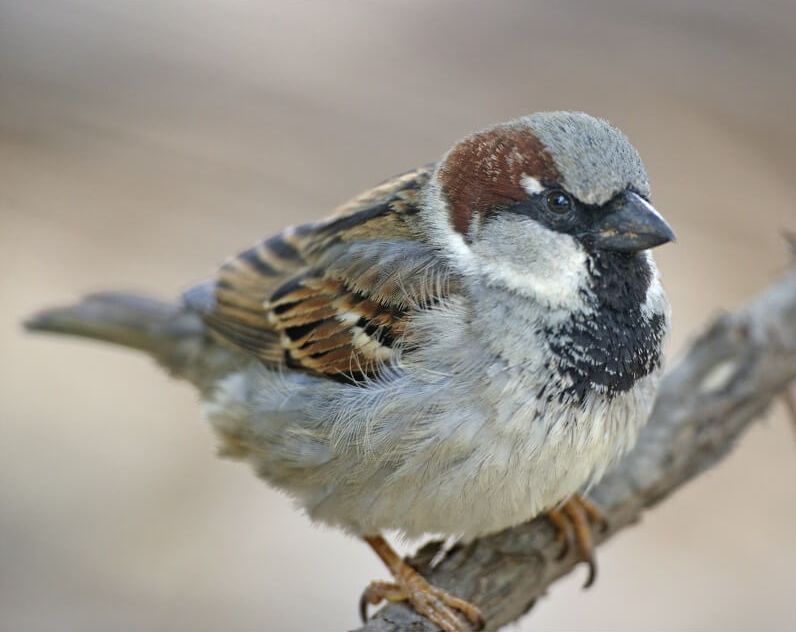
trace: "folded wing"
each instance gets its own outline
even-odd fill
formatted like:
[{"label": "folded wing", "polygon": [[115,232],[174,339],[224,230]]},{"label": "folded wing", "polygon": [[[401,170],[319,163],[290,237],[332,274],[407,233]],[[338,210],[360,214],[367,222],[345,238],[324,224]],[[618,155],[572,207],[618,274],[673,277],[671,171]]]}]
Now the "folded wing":
[{"label": "folded wing", "polygon": [[452,277],[444,262],[419,239],[416,220],[418,190],[430,177],[431,167],[425,167],[392,179],[352,200],[322,222],[290,228],[231,259],[221,267],[215,279],[188,290],[183,297],[188,308],[197,311],[213,335],[273,366],[285,366],[352,383],[378,374],[381,367],[397,358],[399,353],[411,353],[411,343],[405,338],[407,322],[417,310],[429,309],[451,292]]}]

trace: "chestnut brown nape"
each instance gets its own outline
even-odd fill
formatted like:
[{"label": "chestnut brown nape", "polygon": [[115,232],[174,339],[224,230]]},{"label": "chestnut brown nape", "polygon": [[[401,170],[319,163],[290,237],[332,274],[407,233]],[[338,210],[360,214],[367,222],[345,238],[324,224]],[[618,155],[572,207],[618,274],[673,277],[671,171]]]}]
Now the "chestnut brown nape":
[{"label": "chestnut brown nape", "polygon": [[508,124],[502,124],[463,139],[452,148],[440,166],[438,177],[442,193],[447,201],[454,229],[461,234],[467,233],[474,214],[491,212],[496,206],[525,199],[528,195],[521,182],[524,176],[529,176],[541,181],[556,181],[560,178],[554,160],[539,140],[528,129]]}]

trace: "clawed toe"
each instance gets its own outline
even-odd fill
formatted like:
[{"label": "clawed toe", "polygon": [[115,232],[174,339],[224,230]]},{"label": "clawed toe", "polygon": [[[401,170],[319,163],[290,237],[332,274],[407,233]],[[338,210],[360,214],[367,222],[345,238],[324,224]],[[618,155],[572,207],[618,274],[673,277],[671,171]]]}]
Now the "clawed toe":
[{"label": "clawed toe", "polygon": [[430,620],[446,632],[462,632],[473,629],[480,630],[484,625],[484,617],[478,608],[472,604],[426,582],[422,577],[409,578],[405,589],[396,583],[377,581],[371,582],[360,599],[360,615],[363,621],[367,621],[367,605],[377,605],[384,600],[392,602],[408,601],[416,611]]},{"label": "clawed toe", "polygon": [[360,598],[359,605],[360,616],[363,623],[367,621],[367,611],[368,605],[377,605],[383,601],[396,602],[407,600],[407,595],[396,583],[381,581],[372,581],[369,585],[363,592]]},{"label": "clawed toe", "polygon": [[461,632],[472,629],[481,630],[484,626],[484,617],[480,610],[472,604],[451,594],[444,590],[430,585],[423,578],[418,575],[418,579],[413,581],[409,599],[414,609],[426,617],[447,632]]},{"label": "clawed toe", "polygon": [[381,538],[365,538],[388,565],[396,578],[396,582],[373,581],[366,589],[360,599],[360,616],[366,622],[368,605],[376,605],[385,600],[391,602],[408,601],[416,611],[424,616],[446,632],[463,632],[482,629],[485,622],[484,617],[479,608],[463,599],[457,597],[440,588],[431,585],[415,570],[395,554]]},{"label": "clawed toe", "polygon": [[557,539],[561,548],[559,559],[566,557],[573,546],[577,549],[579,559],[588,565],[589,572],[583,587],[588,589],[594,582],[597,575],[597,568],[594,553],[593,533],[595,529],[602,531],[607,528],[607,523],[598,508],[593,504],[579,495],[576,495],[558,508],[550,511],[548,517],[557,532]]}]

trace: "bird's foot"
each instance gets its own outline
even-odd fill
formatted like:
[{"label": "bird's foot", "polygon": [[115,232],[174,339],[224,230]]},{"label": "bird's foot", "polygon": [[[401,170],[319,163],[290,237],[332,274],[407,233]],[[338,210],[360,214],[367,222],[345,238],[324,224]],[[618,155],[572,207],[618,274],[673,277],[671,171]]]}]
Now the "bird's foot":
[{"label": "bird's foot", "polygon": [[415,573],[415,577],[407,578],[402,585],[396,582],[372,581],[360,597],[360,614],[364,622],[367,620],[367,605],[377,605],[385,600],[391,602],[409,601],[414,609],[447,632],[459,632],[472,629],[459,613],[463,614],[476,629],[481,629],[484,624],[483,616],[478,608],[472,604],[428,583],[423,577]]},{"label": "bird's foot", "polygon": [[363,621],[367,620],[367,605],[376,605],[385,600],[392,602],[408,601],[416,611],[424,616],[446,632],[464,632],[468,630],[484,628],[484,618],[480,610],[476,606],[441,589],[432,585],[416,571],[393,552],[382,538],[365,538],[387,564],[395,578],[396,582],[373,581],[364,592],[360,600],[360,611]]},{"label": "bird's foot", "polygon": [[557,540],[560,544],[562,549],[561,557],[567,556],[573,545],[577,548],[579,559],[587,563],[589,572],[584,588],[591,586],[596,579],[597,569],[594,553],[593,528],[605,529],[607,525],[599,509],[594,504],[577,494],[561,506],[548,512],[547,516],[557,532]]}]

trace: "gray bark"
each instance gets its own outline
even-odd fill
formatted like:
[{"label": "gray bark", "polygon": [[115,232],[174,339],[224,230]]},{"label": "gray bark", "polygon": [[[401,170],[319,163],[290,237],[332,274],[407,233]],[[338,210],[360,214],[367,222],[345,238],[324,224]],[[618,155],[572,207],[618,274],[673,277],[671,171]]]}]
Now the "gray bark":
[{"label": "gray bark", "polygon": [[[590,492],[589,498],[600,507],[609,525],[604,531],[594,533],[597,545],[639,520],[641,513],[725,457],[752,422],[760,417],[796,376],[796,265],[776,283],[736,313],[719,315],[688,349],[683,358],[668,371],[662,383],[656,406],[633,451]],[[497,629],[526,613],[552,582],[573,570],[578,561],[573,550],[563,558],[552,527],[546,519],[540,518],[452,550],[430,570],[429,561],[439,544],[426,546],[408,561],[426,575],[430,582],[478,605],[485,615],[487,629]],[[388,604],[359,630],[363,632],[430,631],[438,628],[403,604]]]}]

